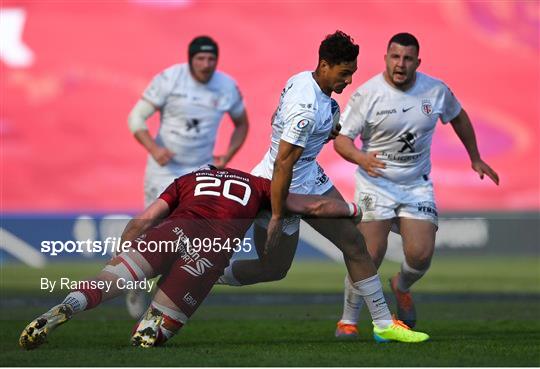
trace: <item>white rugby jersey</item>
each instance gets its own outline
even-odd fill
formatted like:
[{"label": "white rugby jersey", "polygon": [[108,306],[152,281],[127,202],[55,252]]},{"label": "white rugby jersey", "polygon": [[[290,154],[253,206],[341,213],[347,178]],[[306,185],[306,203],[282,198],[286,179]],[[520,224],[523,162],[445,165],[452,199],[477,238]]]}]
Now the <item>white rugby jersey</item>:
[{"label": "white rugby jersey", "polygon": [[330,97],[324,94],[312,76],[312,72],[306,71],[295,75],[288,80],[282,92],[279,104],[272,123],[271,145],[261,162],[253,169],[252,173],[265,178],[271,179],[280,139],[295,145],[303,147],[304,151],[298,161],[294,164],[290,191],[296,193],[309,193],[315,183],[318,172],[317,157],[329,136],[332,128],[333,120]]},{"label": "white rugby jersey", "polygon": [[[174,152],[175,156],[166,166],[175,173],[174,167],[197,167],[212,162],[212,157],[219,124],[225,112],[229,112],[232,117],[238,117],[244,112],[244,106],[241,95],[234,80],[224,73],[216,71],[207,84],[203,84],[194,79],[190,72],[188,63],[171,66],[156,76],[144,92],[143,97],[157,107],[161,111],[159,132],[156,138],[156,142]],[[149,167],[159,168],[157,162]],[[150,156],[149,161],[154,161]]]},{"label": "white rugby jersey", "polygon": [[[362,142],[362,151],[367,152],[379,151],[378,158],[386,163],[386,169],[379,169],[383,177],[396,182],[406,182],[429,174],[431,169],[430,152],[433,133],[438,119],[445,123],[455,118],[461,112],[461,105],[447,86],[441,81],[417,71],[415,84],[407,91],[398,90],[386,82],[382,73],[375,76],[359,87],[351,97],[341,117],[342,129],[340,133],[354,140],[360,134]],[[368,176],[359,166],[358,173]]]}]

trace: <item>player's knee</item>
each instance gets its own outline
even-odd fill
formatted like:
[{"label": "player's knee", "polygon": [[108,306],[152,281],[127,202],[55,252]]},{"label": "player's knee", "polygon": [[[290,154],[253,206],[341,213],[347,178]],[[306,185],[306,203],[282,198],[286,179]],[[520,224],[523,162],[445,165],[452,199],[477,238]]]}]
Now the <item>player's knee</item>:
[{"label": "player's knee", "polygon": [[349,233],[345,235],[342,241],[341,246],[344,256],[350,260],[356,261],[371,257],[368,252],[365,242],[362,236],[358,231],[353,233]]},{"label": "player's knee", "polygon": [[127,254],[123,254],[115,257],[109,261],[103,269],[102,272],[106,272],[114,275],[118,278],[122,278],[127,281],[139,281],[145,279],[147,276],[140,266],[131,258]]},{"label": "player's knee", "polygon": [[274,266],[270,268],[266,268],[264,269],[261,277],[262,277],[262,281],[267,282],[272,281],[276,281],[284,279],[286,276],[290,267],[290,265],[286,265],[288,266]]},{"label": "player's knee", "polygon": [[380,249],[378,249],[371,252],[370,253],[371,259],[372,257],[373,262],[377,268],[378,269],[384,260],[385,254],[386,249],[382,250]]},{"label": "player's knee", "polygon": [[419,253],[421,254],[411,255],[406,257],[406,261],[407,263],[410,267],[420,271],[427,271],[427,269],[429,269],[431,262],[432,258],[432,254],[430,253]]}]

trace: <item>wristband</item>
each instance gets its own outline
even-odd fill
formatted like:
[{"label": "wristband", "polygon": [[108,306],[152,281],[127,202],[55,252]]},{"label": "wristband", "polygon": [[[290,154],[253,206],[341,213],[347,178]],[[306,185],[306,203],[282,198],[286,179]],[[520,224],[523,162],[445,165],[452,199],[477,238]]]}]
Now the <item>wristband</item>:
[{"label": "wristband", "polygon": [[349,209],[349,214],[351,217],[355,217],[359,215],[359,210],[357,205],[353,202],[347,202]]}]

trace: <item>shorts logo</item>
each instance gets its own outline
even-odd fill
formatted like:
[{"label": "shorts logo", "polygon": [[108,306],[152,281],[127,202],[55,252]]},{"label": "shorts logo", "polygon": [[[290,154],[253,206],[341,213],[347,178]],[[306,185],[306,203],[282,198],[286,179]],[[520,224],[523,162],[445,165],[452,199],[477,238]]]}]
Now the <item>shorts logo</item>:
[{"label": "shorts logo", "polygon": [[363,211],[374,211],[375,209],[376,200],[376,196],[372,194],[368,193],[361,193],[360,199],[361,205]]},{"label": "shorts logo", "polygon": [[428,116],[431,115],[431,114],[433,110],[431,102],[429,99],[425,99],[423,100],[422,101],[422,109],[421,109],[424,114]]},{"label": "shorts logo", "polygon": [[297,127],[300,129],[303,129],[305,127],[309,124],[309,120],[305,119],[302,120],[297,123]]},{"label": "shorts logo", "polygon": [[421,202],[417,203],[417,207],[418,211],[433,216],[438,216],[438,214],[435,203],[428,201],[423,201],[425,202]]},{"label": "shorts logo", "polygon": [[188,292],[184,295],[183,300],[183,301],[187,303],[188,305],[192,306],[196,306],[197,304],[197,300]]},{"label": "shorts logo", "polygon": [[329,181],[329,177],[325,174],[323,169],[317,163],[317,169],[318,175],[316,179],[316,185],[319,186],[320,186],[328,182]]},{"label": "shorts logo", "polygon": [[180,268],[184,270],[188,273],[196,277],[203,275],[206,270],[207,269],[213,266],[213,265],[209,260],[205,258],[200,258],[202,259],[198,259],[195,263],[196,267],[195,269],[194,267],[189,265],[184,265]]}]

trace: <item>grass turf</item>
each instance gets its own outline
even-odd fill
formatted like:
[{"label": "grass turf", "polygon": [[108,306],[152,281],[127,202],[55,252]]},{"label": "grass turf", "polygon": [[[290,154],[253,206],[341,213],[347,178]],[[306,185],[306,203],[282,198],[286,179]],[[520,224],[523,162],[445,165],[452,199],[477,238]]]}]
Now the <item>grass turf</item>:
[{"label": "grass turf", "polygon": [[[540,259],[536,257],[489,257],[476,255],[465,258],[446,257],[442,258],[435,258],[427,276],[418,282],[414,288],[416,292],[443,293],[455,292],[460,293],[540,293]],[[285,292],[296,293],[341,293],[346,269],[342,263],[326,262],[294,262],[285,280],[235,288],[217,285],[213,292],[222,293],[281,293]],[[77,280],[88,278],[96,274],[103,267],[103,263],[87,262],[70,263],[61,262],[49,264],[45,269],[36,269],[13,263],[0,264],[0,296],[50,296],[50,292],[40,291],[40,278],[45,277],[56,281],[65,276]],[[383,282],[399,270],[399,264],[385,260],[379,271]],[[67,292],[56,289],[53,294],[63,295]]]},{"label": "grass turf", "polygon": [[[90,276],[99,269],[98,264],[54,264],[44,270],[37,271],[16,265],[3,265],[0,272],[2,297],[7,301],[22,297],[23,302],[10,307],[5,303],[0,304],[0,365],[5,366],[540,366],[540,286],[540,271],[538,258],[475,258],[463,259],[436,258],[428,276],[414,288],[426,296],[417,306],[421,320],[417,328],[431,334],[432,341],[421,344],[377,344],[372,340],[370,326],[364,313],[359,341],[339,342],[334,339],[333,333],[342,305],[334,300],[323,304],[283,304],[251,305],[246,303],[203,306],[179,335],[162,348],[146,350],[129,347],[129,336],[133,322],[127,319],[122,306],[106,306],[80,315],[51,335],[49,342],[39,349],[27,353],[17,346],[18,335],[27,323],[45,309],[23,303],[47,295],[39,291],[39,276],[82,278]],[[248,302],[252,293],[287,293],[291,294],[340,293],[344,272],[343,265],[331,263],[296,263],[286,279],[279,282],[239,288],[221,287],[214,292],[219,295],[229,293],[246,294]],[[380,271],[384,279],[396,272],[397,264],[387,262]]]},{"label": "grass turf", "polygon": [[497,320],[487,313],[485,304],[470,302],[448,303],[425,303],[420,306],[420,313],[424,318],[418,327],[430,333],[433,340],[420,344],[378,344],[372,341],[369,323],[364,319],[360,325],[361,332],[359,340],[343,342],[334,340],[333,331],[340,306],[332,304],[265,306],[213,306],[203,307],[181,333],[164,347],[155,349],[137,349],[128,346],[129,334],[133,322],[113,318],[119,308],[105,308],[106,321],[97,310],[87,317],[70,321],[52,334],[48,343],[36,350],[27,352],[17,346],[18,335],[27,322],[19,320],[1,321],[0,340],[2,347],[0,361],[3,366],[538,366],[540,362],[540,324],[537,319],[539,301],[499,302],[493,301],[493,308],[502,313]]}]

